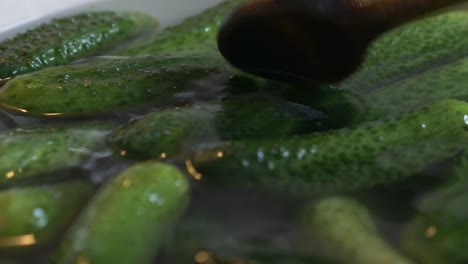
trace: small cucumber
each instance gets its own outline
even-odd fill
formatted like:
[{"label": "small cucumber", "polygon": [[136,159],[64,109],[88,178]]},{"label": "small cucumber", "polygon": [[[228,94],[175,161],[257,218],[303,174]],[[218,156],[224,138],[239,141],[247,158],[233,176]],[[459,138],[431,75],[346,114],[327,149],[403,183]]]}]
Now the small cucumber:
[{"label": "small cucumber", "polygon": [[[468,12],[449,12],[441,15],[431,16],[415,21],[386,33],[371,44],[368,51],[367,56],[360,70],[351,76],[341,84],[337,84],[337,88],[342,89],[350,90],[364,95],[370,92],[379,90],[384,86],[398,82],[414,75],[417,75],[430,69],[434,69],[444,66],[464,57],[468,56],[468,40],[466,37],[468,34]],[[439,91],[446,87],[438,87]]]},{"label": "small cucumber", "polygon": [[195,145],[220,140],[255,138],[273,138],[284,137],[314,129],[324,115],[312,109],[302,105],[262,96],[238,96],[224,98],[221,105],[206,105],[202,106],[196,105],[182,108],[159,111],[135,120],[119,129],[110,135],[108,142],[120,151],[125,150],[129,156],[139,159],[146,159],[159,157],[172,158],[176,155],[180,157],[186,157]]},{"label": "small cucumber", "polygon": [[468,185],[465,179],[465,182],[457,182],[440,190],[430,194],[423,198],[422,210],[406,225],[402,238],[402,246],[406,253],[420,263],[429,264],[460,263],[466,263],[468,260],[468,255],[466,248],[468,245],[466,238],[468,231],[468,220],[466,206],[468,199],[467,191]]},{"label": "small cucumber", "polygon": [[14,188],[0,191],[0,217],[1,221],[0,230],[0,251],[4,251],[42,248],[49,245],[59,238],[92,194],[94,190],[94,185],[89,182],[81,181],[72,181],[70,182],[60,183],[51,185],[20,188]]},{"label": "small cucumber", "polygon": [[30,129],[22,128],[0,132],[0,186],[16,184],[26,182],[43,182],[45,178],[52,178],[58,176],[55,174],[78,167],[80,164],[90,157],[93,151],[99,148],[100,144],[110,131],[112,127],[93,125],[82,125],[82,127],[53,127],[31,128]]},{"label": "small cucumber", "polygon": [[[214,54],[202,54],[182,55],[173,55],[145,56],[140,57],[108,59],[88,63],[50,68],[37,72],[19,76],[8,82],[0,90],[0,105],[5,108],[12,109],[24,114],[35,115],[79,115],[105,112],[139,105],[150,102],[156,98],[164,100],[160,97],[170,96],[189,86],[194,81],[223,73],[229,74],[224,63],[220,57]],[[171,101],[167,97],[165,101]]]},{"label": "small cucumber", "polygon": [[317,239],[322,250],[327,255],[341,263],[352,264],[371,264],[382,263],[407,264],[414,263],[399,253],[393,248],[380,236],[373,219],[368,209],[359,203],[349,198],[341,197],[332,197],[323,199],[317,203],[312,203],[304,208],[302,214],[302,219],[304,228],[308,234]]},{"label": "small cucumber", "polygon": [[443,185],[434,191],[423,196],[418,202],[417,207],[418,211],[407,225],[402,236],[402,246],[408,255],[421,263],[430,264],[457,263],[464,263],[468,262],[468,253],[466,249],[468,246],[468,242],[466,238],[468,234],[468,211],[466,205],[468,202],[468,195],[467,191],[468,187],[468,155],[464,152],[462,156],[454,170],[454,177],[447,183]]},{"label": "small cucumber", "polygon": [[93,13],[86,13],[68,17],[56,19],[49,23],[37,27],[0,43],[0,79],[17,76],[17,75],[38,70],[47,67],[66,64],[80,58],[83,58],[105,50],[140,34],[148,29],[156,26],[156,21],[148,15],[142,13],[130,12],[125,13],[103,12],[95,12]]},{"label": "small cucumber", "polygon": [[368,107],[369,111],[365,113],[365,119],[375,119],[400,109],[409,109],[415,105],[423,103],[434,102],[446,99],[454,99],[464,101],[468,101],[468,93],[467,89],[468,77],[468,55],[441,67],[436,67],[432,69],[428,69],[418,74],[387,85],[383,88],[380,88],[373,91],[365,92],[361,97],[364,107]]},{"label": "small cucumber", "polygon": [[[392,112],[408,110],[421,103],[435,102],[445,99],[452,99],[468,101],[467,85],[468,79],[468,12],[450,12],[434,16],[429,16],[412,22],[388,32],[377,39],[370,46],[362,67],[355,73],[341,83],[333,85],[333,88],[342,92],[346,91],[355,95],[349,100],[359,109],[365,110],[356,119],[355,123],[361,121],[378,120]],[[361,100],[356,100],[357,96]]]},{"label": "small cucumber", "polygon": [[454,100],[446,100],[435,104],[406,112],[385,120],[361,124],[356,126],[339,130],[281,139],[248,140],[227,142],[219,145],[202,148],[195,153],[193,163],[207,182],[212,181],[251,187],[294,192],[301,195],[318,192],[348,191],[372,187],[376,185],[387,184],[404,179],[417,173],[435,162],[455,156],[465,145],[468,138],[468,103]]},{"label": "small cucumber", "polygon": [[131,44],[115,52],[116,55],[142,55],[181,52],[194,52],[217,51],[217,45],[216,37],[220,26],[225,17],[237,6],[245,0],[228,0],[197,15],[187,19],[180,24],[163,30],[162,32],[154,32],[153,34],[138,39]]},{"label": "small cucumber", "polygon": [[84,211],[66,236],[62,243],[54,263],[127,263],[150,264],[158,252],[159,248],[164,241],[167,233],[187,206],[189,191],[188,182],[183,174],[177,169],[171,166],[160,163],[148,162],[137,164],[122,172],[105,185]]},{"label": "small cucumber", "polygon": [[[253,260],[246,264],[264,264],[262,263],[269,264],[338,264],[339,262],[332,261],[321,257],[301,256],[290,254],[283,254],[277,252],[269,254],[267,253],[259,254],[253,254],[249,259]],[[227,264],[231,262],[226,262]]]},{"label": "small cucumber", "polygon": [[115,131],[108,138],[108,143],[120,152],[124,151],[126,155],[134,159],[169,158],[174,158],[176,155],[181,158],[187,155],[191,150],[193,146],[202,142],[213,140],[217,135],[211,124],[212,119],[214,115],[213,111],[206,107],[198,106],[194,106],[185,108],[164,110],[149,114],[139,119],[135,120]]},{"label": "small cucumber", "polygon": [[229,97],[223,98],[222,103],[222,109],[216,112],[214,119],[214,124],[221,140],[236,140],[252,138],[285,138],[292,135],[314,132],[327,129],[322,122],[328,118],[325,114],[310,107],[301,104],[266,96],[256,95],[243,95],[245,96]]}]

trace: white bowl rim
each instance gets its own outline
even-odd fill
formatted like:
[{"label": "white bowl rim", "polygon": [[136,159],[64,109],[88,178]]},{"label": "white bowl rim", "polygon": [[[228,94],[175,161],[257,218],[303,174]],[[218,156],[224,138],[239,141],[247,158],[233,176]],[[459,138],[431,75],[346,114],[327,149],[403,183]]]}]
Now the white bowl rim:
[{"label": "white bowl rim", "polygon": [[162,27],[176,23],[182,19],[200,12],[208,7],[212,6],[224,0],[65,0],[0,0],[0,10],[9,10],[0,16],[0,40],[11,37],[18,33],[50,20],[56,17],[60,17],[86,11],[113,10],[117,11],[122,10],[133,10],[146,12],[156,17]]}]

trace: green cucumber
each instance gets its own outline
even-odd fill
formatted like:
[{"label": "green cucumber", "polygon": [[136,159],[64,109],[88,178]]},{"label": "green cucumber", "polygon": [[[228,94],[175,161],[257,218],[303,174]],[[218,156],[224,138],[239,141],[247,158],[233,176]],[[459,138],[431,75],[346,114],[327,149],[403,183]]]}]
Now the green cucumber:
[{"label": "green cucumber", "polygon": [[370,110],[364,113],[364,118],[368,120],[371,119],[377,119],[399,109],[409,109],[414,106],[423,103],[434,102],[445,99],[452,99],[468,101],[468,56],[464,56],[442,67],[435,67],[432,69],[427,69],[420,73],[409,78],[406,78],[394,83],[390,83],[383,88],[367,92],[361,96],[363,101],[363,105]]},{"label": "green cucumber", "polygon": [[42,182],[46,179],[56,178],[57,174],[80,166],[82,162],[90,158],[93,152],[101,147],[103,141],[112,127],[88,124],[80,127],[67,126],[57,127],[23,128],[19,128],[0,132],[0,186],[12,185],[27,182]]},{"label": "green cucumber", "polygon": [[465,249],[468,245],[466,238],[468,231],[468,220],[466,206],[468,199],[467,191],[468,185],[467,180],[456,182],[424,197],[422,202],[419,206],[421,211],[406,225],[402,238],[402,246],[406,253],[419,262],[426,264],[461,263],[468,262],[468,254]]},{"label": "green cucumber", "polygon": [[50,68],[37,72],[19,76],[6,83],[0,91],[0,106],[25,114],[34,115],[80,115],[104,112],[141,105],[158,99],[162,101],[171,101],[169,97],[191,85],[195,81],[224,73],[229,74],[224,63],[216,54],[202,54],[145,56],[140,57],[104,59],[88,63]]},{"label": "green cucumber", "polygon": [[349,92],[349,101],[354,104],[356,109],[365,110],[353,117],[353,123],[380,119],[393,112],[411,109],[416,105],[446,99],[452,99],[468,101],[467,85],[468,81],[468,38],[468,12],[459,11],[446,13],[427,17],[412,22],[388,32],[374,41],[370,46],[362,67],[355,73],[341,83],[333,85],[333,89]]},{"label": "green cucumber", "polygon": [[221,106],[217,105],[193,106],[175,109],[164,110],[149,114],[122,127],[110,135],[108,141],[119,152],[123,150],[131,157],[139,159],[146,159],[158,157],[172,158],[176,155],[186,157],[196,145],[213,141],[252,138],[277,138],[305,132],[317,128],[319,121],[324,115],[312,109],[302,105],[262,96],[240,96],[223,98]]},{"label": "green cucumber", "polygon": [[454,100],[446,100],[435,104],[400,114],[392,118],[363,124],[339,130],[281,139],[248,140],[227,142],[219,145],[202,148],[195,153],[193,163],[206,181],[282,191],[289,191],[302,195],[318,192],[349,191],[373,187],[377,185],[388,184],[407,178],[421,171],[429,165],[456,155],[464,146],[468,137],[468,103]]},{"label": "green cucumber", "polygon": [[351,264],[369,264],[384,263],[407,264],[414,263],[399,253],[393,248],[380,236],[371,214],[366,207],[352,199],[343,197],[332,197],[321,200],[317,203],[311,203],[304,208],[302,214],[302,220],[305,231],[310,235],[318,240],[321,249],[324,254],[342,263]]},{"label": "green cucumber", "polygon": [[162,32],[155,32],[149,36],[145,36],[137,40],[133,43],[114,53],[118,55],[142,55],[181,52],[194,52],[217,51],[217,45],[216,37],[222,22],[225,18],[234,8],[245,0],[228,0],[224,2],[182,22],[181,24],[164,29]]},{"label": "green cucumber", "polygon": [[[281,252],[263,253],[257,254],[253,254],[249,256],[243,257],[219,257],[209,252],[204,251],[200,251],[193,257],[199,264],[201,260],[207,260],[202,263],[209,263],[230,264],[234,263],[253,264],[337,264],[338,262],[327,260],[323,258],[317,257],[296,255],[292,254],[285,254]],[[193,263],[191,262],[184,262],[187,263]]]},{"label": "green cucumber", "polygon": [[154,258],[165,239],[170,226],[174,224],[187,206],[189,191],[188,181],[179,170],[171,166],[154,162],[147,162],[134,165],[110,180],[84,210],[62,242],[54,263],[78,263],[83,260],[89,263],[136,263],[140,264],[153,263]]},{"label": "green cucumber", "polygon": [[42,25],[0,43],[0,79],[12,77],[29,72],[35,71],[47,67],[66,64],[80,58],[86,57],[108,49],[120,43],[138,35],[152,27],[156,27],[156,21],[148,15],[134,12],[121,13],[109,12],[95,12],[93,13],[85,13],[63,18],[56,19],[51,22]]},{"label": "green cucumber", "polygon": [[341,89],[351,90],[361,94],[365,94],[378,89],[389,84],[395,83],[433,68],[442,67],[461,58],[468,56],[468,39],[464,36],[468,36],[468,12],[451,12],[428,17],[414,21],[404,26],[396,28],[380,37],[370,45],[366,58],[360,70],[341,83],[335,86]]},{"label": "green cucumber", "polygon": [[217,136],[211,124],[214,113],[209,107],[193,106],[185,108],[163,110],[149,114],[139,119],[135,120],[115,131],[108,137],[108,142],[119,152],[124,151],[128,157],[145,160],[145,159],[158,158],[162,159],[187,156],[194,145],[211,140]]},{"label": "green cucumber", "polygon": [[60,183],[51,185],[20,188],[14,188],[0,191],[0,208],[2,208],[0,214],[1,223],[0,228],[0,251],[5,251],[42,248],[55,242],[70,224],[92,194],[94,190],[94,185],[89,182],[81,181],[72,181],[70,182]]},{"label": "green cucumber", "polygon": [[243,95],[245,96],[227,97],[222,99],[222,109],[217,112],[214,118],[214,124],[221,140],[237,140],[251,138],[284,138],[292,135],[313,132],[328,129],[321,123],[328,118],[326,115],[314,109],[301,104],[279,99],[258,95]]},{"label": "green cucumber", "polygon": [[292,89],[283,88],[283,96],[319,110],[331,117],[332,127],[336,128],[345,125],[356,124],[367,121],[382,119],[395,112],[409,110],[420,104],[425,104],[445,99],[452,99],[468,101],[468,38],[468,12],[458,11],[430,16],[410,23],[386,33],[375,40],[370,46],[362,66],[359,70],[340,83],[329,86],[319,87],[292,87]]},{"label": "green cucumber", "polygon": [[464,152],[453,172],[454,177],[449,179],[449,182],[440,187],[434,191],[427,194],[418,200],[417,207],[418,211],[405,228],[402,238],[402,246],[409,256],[422,263],[429,264],[456,263],[463,263],[468,262],[468,252],[465,250],[468,246],[468,242],[466,238],[468,233],[468,211],[465,206],[468,202],[468,195],[467,191],[468,187],[468,155]]},{"label": "green cucumber", "polygon": [[[273,253],[253,254],[247,259],[251,260],[245,264],[337,264],[338,262],[333,261],[320,257],[304,256],[289,254],[282,254],[278,252]],[[225,263],[230,263],[229,261]]]}]

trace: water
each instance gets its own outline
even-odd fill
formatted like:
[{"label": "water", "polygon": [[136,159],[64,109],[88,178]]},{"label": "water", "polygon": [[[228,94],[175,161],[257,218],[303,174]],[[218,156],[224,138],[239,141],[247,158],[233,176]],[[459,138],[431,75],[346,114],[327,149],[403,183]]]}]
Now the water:
[{"label": "water", "polygon": [[[155,262],[168,264],[185,263],[211,264],[218,263],[240,264],[269,263],[260,261],[262,255],[276,256],[285,255],[290,260],[299,257],[322,256],[316,238],[306,238],[298,222],[298,215],[302,206],[308,201],[317,200],[322,196],[305,196],[263,191],[247,188],[222,187],[202,184],[192,178],[192,203],[187,213],[177,226],[175,234],[168,237],[168,244]],[[447,165],[452,161],[442,161],[428,167],[421,175],[401,184],[395,184],[389,187],[378,187],[370,190],[344,194],[354,197],[372,209],[379,230],[390,244],[399,249],[400,235],[405,225],[412,217],[416,209],[415,204],[422,195],[434,189],[446,180],[439,176],[447,172]],[[110,148],[103,147],[84,163],[79,172],[73,172],[67,177],[88,177],[98,184],[104,183],[107,179],[134,162],[120,157],[112,156]],[[174,95],[177,100],[177,107],[193,103],[200,104],[211,101],[219,101],[232,88],[215,77],[194,83],[189,93],[183,92]],[[79,118],[65,118],[51,119],[27,117],[6,112],[2,110],[0,114],[0,131],[33,124],[68,123],[85,121]],[[151,112],[158,111],[169,106],[162,104],[142,107],[86,118],[90,120],[109,121],[122,124]],[[26,263],[45,263],[49,253],[47,249],[37,254],[23,257]],[[259,93],[263,96],[271,88]],[[173,162],[178,166],[185,167],[179,162]]]},{"label": "water", "polygon": [[161,1],[137,0],[131,2],[124,0],[91,0],[69,1],[65,2],[56,0],[50,0],[38,2],[25,0],[17,2],[13,5],[7,1],[0,2],[0,9],[7,10],[0,19],[0,40],[10,37],[33,26],[50,20],[51,18],[69,15],[85,11],[116,10],[133,10],[142,11],[157,17],[161,27],[165,27],[179,22],[183,18],[198,13],[206,8],[222,2],[222,0],[206,0],[194,2],[189,0]]}]

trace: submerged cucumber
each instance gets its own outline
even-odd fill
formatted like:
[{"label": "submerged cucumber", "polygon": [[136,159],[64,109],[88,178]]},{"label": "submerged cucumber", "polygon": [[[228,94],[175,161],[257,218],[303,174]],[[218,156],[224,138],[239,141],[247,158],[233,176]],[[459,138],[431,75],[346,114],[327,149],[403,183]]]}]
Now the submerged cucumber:
[{"label": "submerged cucumber", "polygon": [[468,200],[468,195],[466,190],[468,189],[468,181],[463,182],[459,181],[427,196],[423,198],[422,209],[407,225],[404,232],[402,240],[402,245],[407,254],[421,263],[428,264],[459,263],[466,263],[468,260],[468,253],[466,250],[468,243],[466,238],[468,231],[468,213],[466,207]]},{"label": "submerged cucumber", "polygon": [[351,76],[341,84],[337,84],[337,88],[351,90],[363,94],[378,90],[386,85],[396,83],[407,78],[434,68],[442,67],[464,57],[468,56],[468,40],[466,37],[468,34],[468,12],[451,12],[435,16],[431,16],[415,21],[386,33],[380,37],[370,45],[366,58],[360,70]]},{"label": "submerged cucumber", "polygon": [[98,149],[112,127],[93,125],[88,124],[81,127],[64,127],[20,128],[0,132],[0,186],[15,184],[26,182],[42,182],[47,178],[58,177],[57,173],[62,173],[67,170],[78,167],[83,162],[91,156],[94,151]]},{"label": "submerged cucumber", "polygon": [[366,121],[383,119],[388,115],[398,111],[405,111],[413,108],[417,105],[448,99],[468,101],[468,25],[468,12],[451,12],[414,21],[385,34],[376,39],[370,46],[366,57],[361,68],[355,73],[340,83],[324,87],[294,87],[283,92],[284,96],[317,109],[332,117],[332,127],[336,128],[340,125],[357,124]]},{"label": "submerged cucumber", "polygon": [[431,16],[415,21],[391,31],[376,39],[370,46],[365,61],[359,70],[341,83],[333,85],[336,90],[351,92],[362,99],[358,101],[351,96],[350,100],[355,103],[357,109],[365,109],[356,119],[356,123],[365,120],[377,120],[392,112],[410,109],[416,105],[446,99],[468,100],[468,37],[468,12],[451,12],[435,16]]},{"label": "submerged cucumber", "polygon": [[15,110],[23,114],[42,115],[47,115],[51,113],[55,115],[71,115],[90,114],[137,106],[158,99],[168,104],[172,95],[190,86],[194,81],[223,73],[229,74],[225,64],[216,54],[209,54],[175,55],[167,55],[109,59],[105,59],[89,63],[51,68],[17,77],[5,84],[0,91],[0,106]]},{"label": "submerged cucumber", "polygon": [[403,234],[402,245],[406,252],[412,257],[418,261],[425,264],[460,263],[464,263],[468,262],[468,253],[466,249],[468,246],[467,233],[468,235],[468,211],[466,205],[468,202],[468,155],[464,153],[458,165],[454,171],[455,177],[448,183],[436,190],[422,197],[417,204],[418,212],[411,221],[407,225]]},{"label": "submerged cucumber", "polygon": [[188,199],[188,182],[179,170],[171,166],[160,163],[148,162],[132,166],[115,177],[102,189],[83,212],[67,235],[62,243],[55,263],[80,263],[84,261],[88,263],[129,263],[148,264],[152,262],[171,227],[175,223],[187,205]]},{"label": "submerged cucumber", "polygon": [[139,119],[135,120],[115,131],[109,136],[108,141],[112,146],[119,151],[124,151],[130,157],[138,159],[164,158],[172,158],[176,155],[182,157],[186,156],[194,145],[204,142],[212,140],[216,137],[216,133],[211,125],[211,121],[214,115],[213,110],[208,107],[195,106],[185,108],[164,110],[149,114]]},{"label": "submerged cucumber", "polygon": [[468,101],[468,57],[464,56],[442,67],[435,67],[432,69],[428,69],[416,75],[398,81],[394,83],[390,83],[383,88],[379,87],[378,89],[361,94],[363,105],[369,109],[365,114],[365,119],[375,119],[400,109],[408,109],[423,102],[426,103],[433,102],[445,99],[455,99],[464,101]]},{"label": "submerged cucumber", "polygon": [[187,156],[191,152],[193,147],[199,144],[221,140],[243,139],[250,138],[277,138],[305,132],[316,128],[319,121],[324,115],[310,108],[298,104],[262,96],[240,96],[224,98],[221,105],[194,106],[160,111],[147,115],[124,126],[110,135],[108,142],[120,151],[125,150],[128,155],[140,159],[146,159],[158,157],[171,158],[175,155]]},{"label": "submerged cucumber", "polygon": [[[296,255],[290,254],[286,254],[278,252],[267,253],[253,254],[251,256],[241,257],[219,257],[209,252],[201,251],[194,255],[195,260],[207,260],[203,263],[231,264],[235,263],[250,264],[336,264],[339,262],[336,262],[317,257]],[[179,263],[193,263],[187,261],[185,262],[176,262]]]},{"label": "submerged cucumber", "polygon": [[0,191],[0,217],[1,221],[0,230],[0,251],[37,248],[49,245],[55,241],[68,226],[88,199],[94,190],[94,185],[88,182],[82,181],[74,181],[70,182],[62,183],[52,185],[10,189]]},{"label": "submerged cucumber", "polygon": [[317,238],[320,246],[324,253],[334,259],[338,260],[342,263],[351,264],[373,264],[380,263],[409,264],[413,262],[401,255],[394,249],[380,236],[370,212],[361,204],[351,199],[343,197],[332,197],[321,200],[317,204],[313,203],[304,208],[302,214],[304,228],[312,237]]},{"label": "submerged cucumber", "polygon": [[380,121],[362,124],[354,127],[323,133],[292,137],[287,139],[273,139],[234,141],[200,150],[194,155],[194,165],[207,181],[211,181],[283,191],[292,191],[303,195],[311,192],[357,190],[383,184],[388,184],[409,177],[436,162],[453,156],[463,149],[468,139],[467,128],[468,103],[452,100],[446,100],[436,104],[400,114],[395,117]]},{"label": "submerged cucumber", "polygon": [[[300,256],[291,254],[283,254],[277,252],[269,254],[267,253],[259,254],[254,254],[250,257],[248,259],[252,261],[245,263],[247,264],[337,264],[338,262],[333,261],[326,259],[322,257]],[[226,262],[228,264],[231,262]]]},{"label": "submerged cucumber", "polygon": [[145,14],[133,12],[122,13],[106,12],[93,12],[57,19],[21,34],[13,38],[0,43],[0,78],[6,78],[52,66],[67,64],[68,63],[79,58],[83,58],[97,53],[138,35],[156,25],[155,19]]},{"label": "submerged cucumber", "polygon": [[222,99],[222,109],[216,112],[214,119],[214,124],[221,140],[235,140],[251,138],[284,138],[296,134],[301,134],[328,129],[322,123],[328,116],[314,109],[301,104],[280,99],[257,95],[244,95],[246,96],[228,97]]},{"label": "submerged cucumber", "polygon": [[166,29],[161,32],[155,32],[151,35],[137,39],[134,43],[114,53],[118,55],[142,55],[166,53],[181,52],[193,52],[216,51],[217,47],[216,37],[221,23],[224,19],[234,8],[245,0],[228,0],[197,15],[187,19],[180,24]]}]

